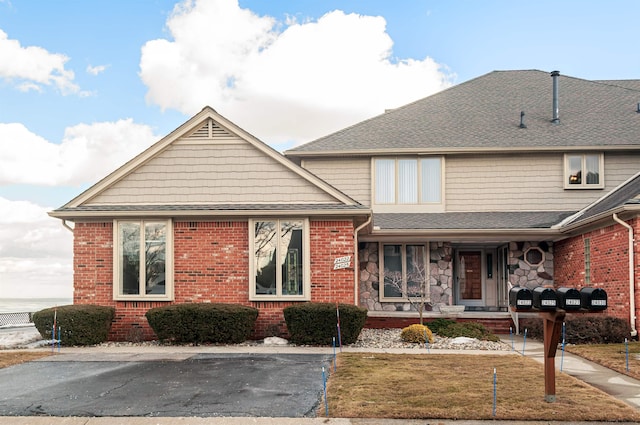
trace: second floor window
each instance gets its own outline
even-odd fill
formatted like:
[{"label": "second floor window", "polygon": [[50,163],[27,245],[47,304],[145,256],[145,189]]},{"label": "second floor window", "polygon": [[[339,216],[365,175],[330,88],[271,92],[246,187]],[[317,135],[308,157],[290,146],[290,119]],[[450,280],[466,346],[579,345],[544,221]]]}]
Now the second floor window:
[{"label": "second floor window", "polygon": [[569,154],[565,155],[565,183],[564,187],[567,189],[576,189],[603,188],[604,184],[602,170],[603,172],[603,155],[597,153],[593,154]]},{"label": "second floor window", "polygon": [[440,203],[442,198],[442,166],[440,157],[429,157],[425,158],[375,158],[375,204],[430,204]]}]

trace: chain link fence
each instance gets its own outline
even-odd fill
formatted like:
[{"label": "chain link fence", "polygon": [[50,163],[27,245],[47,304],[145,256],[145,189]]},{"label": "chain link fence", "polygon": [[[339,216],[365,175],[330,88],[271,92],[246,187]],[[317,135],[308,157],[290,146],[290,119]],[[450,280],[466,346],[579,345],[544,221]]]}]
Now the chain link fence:
[{"label": "chain link fence", "polygon": [[0,313],[0,326],[11,325],[16,325],[27,324],[32,323],[32,319],[33,313],[29,312],[18,312],[14,313]]}]

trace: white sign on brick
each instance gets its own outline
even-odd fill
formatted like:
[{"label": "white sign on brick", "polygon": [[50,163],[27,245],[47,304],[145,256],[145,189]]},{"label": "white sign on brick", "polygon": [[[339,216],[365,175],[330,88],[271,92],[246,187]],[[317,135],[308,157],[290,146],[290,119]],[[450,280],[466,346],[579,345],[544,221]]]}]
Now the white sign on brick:
[{"label": "white sign on brick", "polygon": [[348,268],[351,266],[351,256],[342,256],[344,257],[339,257],[334,260],[334,268],[332,269],[336,270]]}]

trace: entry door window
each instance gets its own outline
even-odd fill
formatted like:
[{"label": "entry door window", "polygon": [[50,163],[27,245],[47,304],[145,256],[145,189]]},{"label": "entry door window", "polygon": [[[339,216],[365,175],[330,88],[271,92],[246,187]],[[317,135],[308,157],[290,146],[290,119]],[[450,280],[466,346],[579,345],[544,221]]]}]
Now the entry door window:
[{"label": "entry door window", "polygon": [[482,251],[459,251],[458,256],[458,274],[459,294],[461,302],[482,302],[483,298],[482,259]]}]

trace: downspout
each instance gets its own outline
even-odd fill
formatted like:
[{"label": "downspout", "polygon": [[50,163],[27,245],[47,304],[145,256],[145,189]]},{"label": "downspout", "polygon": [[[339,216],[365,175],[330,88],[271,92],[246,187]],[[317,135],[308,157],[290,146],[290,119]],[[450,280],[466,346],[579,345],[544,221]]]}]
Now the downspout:
[{"label": "downspout", "polygon": [[74,228],[70,227],[67,223],[66,220],[62,219],[62,225],[66,228],[73,233],[74,232]]},{"label": "downspout", "polygon": [[628,224],[619,218],[615,212],[613,215],[613,219],[628,230],[629,248],[628,246],[629,258],[629,278],[630,282],[629,286],[630,302],[630,314],[631,336],[636,337],[638,333],[636,326],[635,301],[635,287],[634,264],[634,237],[633,228]]},{"label": "downspout", "polygon": [[359,267],[358,244],[358,235],[359,231],[370,224],[372,220],[372,215],[370,215],[366,221],[354,230],[354,305],[358,306],[359,294],[358,290],[359,286],[359,275],[358,271]]}]

